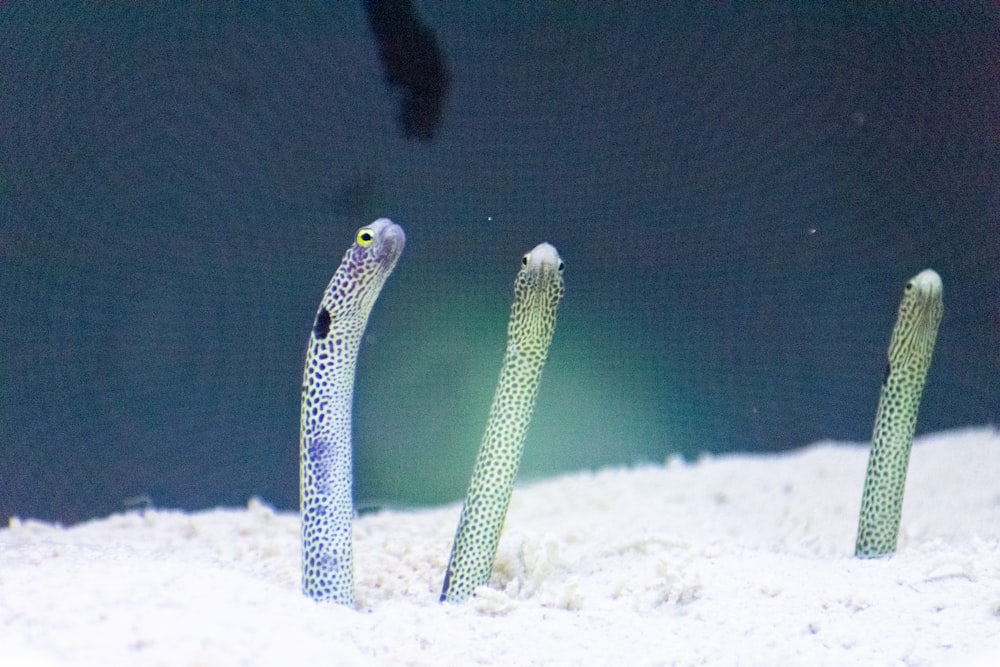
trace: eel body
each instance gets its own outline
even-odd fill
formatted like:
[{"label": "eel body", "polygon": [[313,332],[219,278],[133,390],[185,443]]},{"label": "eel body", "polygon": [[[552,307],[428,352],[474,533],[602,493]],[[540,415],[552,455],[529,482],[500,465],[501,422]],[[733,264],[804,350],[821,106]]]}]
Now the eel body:
[{"label": "eel body", "polygon": [[522,257],[522,266],[514,283],[514,299],[509,320],[507,344],[499,379],[457,530],[444,580],[441,600],[458,604],[473,595],[476,588],[488,584],[496,551],[520,461],[525,436],[532,414],[542,370],[554,330],[557,309],[564,292],[563,263],[554,247],[543,242]]},{"label": "eel body", "polygon": [[943,288],[941,279],[935,271],[927,268],[907,282],[888,351],[888,366],[878,405],[862,498],[855,555],[862,558],[878,557],[893,553],[896,548],[908,462],[919,406],[943,312]]},{"label": "eel body", "polygon": [[358,351],[373,306],[386,280],[394,268],[404,248],[405,236],[402,228],[384,217],[360,229],[323,295],[307,345],[301,399],[300,442],[300,497],[302,556],[302,591],[315,600],[354,605],[352,542],[352,454],[351,433],[353,392]]}]

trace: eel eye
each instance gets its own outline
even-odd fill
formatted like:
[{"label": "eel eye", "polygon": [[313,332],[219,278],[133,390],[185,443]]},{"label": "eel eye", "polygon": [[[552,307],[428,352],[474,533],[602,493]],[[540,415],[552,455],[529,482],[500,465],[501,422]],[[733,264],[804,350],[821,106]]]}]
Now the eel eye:
[{"label": "eel eye", "polygon": [[558,266],[558,270],[559,272],[563,272],[564,268],[564,262],[560,261]]},{"label": "eel eye", "polygon": [[522,258],[521,262],[523,267],[528,265],[529,257],[530,253],[525,253]]},{"label": "eel eye", "polygon": [[363,228],[358,231],[356,238],[356,241],[359,246],[365,247],[370,245],[374,240],[374,233],[368,228]]}]

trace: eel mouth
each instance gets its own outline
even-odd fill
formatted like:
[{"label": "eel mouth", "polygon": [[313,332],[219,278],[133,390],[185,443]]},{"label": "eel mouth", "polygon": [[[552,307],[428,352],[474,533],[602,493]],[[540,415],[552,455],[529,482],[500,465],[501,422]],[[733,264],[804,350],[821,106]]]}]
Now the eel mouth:
[{"label": "eel mouth", "polygon": [[550,243],[541,243],[525,255],[525,265],[528,270],[534,272],[549,272],[558,270],[562,265],[562,261],[556,249]]},{"label": "eel mouth", "polygon": [[381,218],[369,225],[374,231],[378,240],[378,246],[376,252],[376,260],[380,263],[386,265],[394,265],[401,255],[405,245],[405,234],[402,227],[385,218]]},{"label": "eel mouth", "polygon": [[943,287],[941,278],[933,269],[926,269],[916,275],[912,280],[912,284],[920,294],[922,298],[936,297],[943,292]]},{"label": "eel mouth", "polygon": [[926,269],[913,278],[911,283],[917,292],[915,296],[918,300],[919,318],[923,330],[927,336],[935,331],[942,315],[942,307],[943,285],[940,276],[931,269]]}]

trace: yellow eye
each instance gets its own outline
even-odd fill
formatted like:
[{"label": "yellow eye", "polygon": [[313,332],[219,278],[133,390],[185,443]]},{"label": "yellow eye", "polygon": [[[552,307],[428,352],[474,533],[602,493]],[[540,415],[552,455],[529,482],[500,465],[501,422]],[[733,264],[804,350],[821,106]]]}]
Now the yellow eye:
[{"label": "yellow eye", "polygon": [[525,253],[523,256],[521,261],[523,266],[527,266],[528,265],[529,257],[530,253]]},{"label": "yellow eye", "polygon": [[371,244],[374,240],[375,236],[371,229],[367,228],[363,228],[358,231],[356,238],[356,241],[359,246],[365,247]]}]

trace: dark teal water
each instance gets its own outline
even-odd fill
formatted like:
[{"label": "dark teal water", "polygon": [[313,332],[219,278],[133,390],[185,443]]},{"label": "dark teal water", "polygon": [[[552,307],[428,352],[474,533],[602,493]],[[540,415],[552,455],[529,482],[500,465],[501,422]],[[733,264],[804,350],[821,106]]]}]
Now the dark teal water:
[{"label": "dark teal water", "polygon": [[356,406],[356,494],[360,503],[414,504],[458,500],[464,493],[499,367],[513,279],[521,254],[543,240],[555,244],[566,262],[567,290],[523,461],[522,479],[571,470],[708,452],[784,450],[825,438],[869,438],[895,312],[905,279],[930,266],[944,277],[946,311],[917,429],[921,432],[1000,421],[1000,62],[997,9],[990,3],[906,4],[890,10],[838,2],[750,9],[719,3],[649,3],[646,8],[555,3],[421,6],[451,75],[440,124],[429,141],[407,137],[400,123],[400,90],[387,85],[361,2],[242,8],[232,3],[90,3],[76,8],[10,1],[0,4],[0,519],[17,515],[75,521],[121,509],[136,495],[181,508],[243,504],[253,494],[284,509],[297,506],[298,395],[305,340],[323,289],[358,226],[385,214],[406,227],[408,247],[376,308],[362,352]]}]

